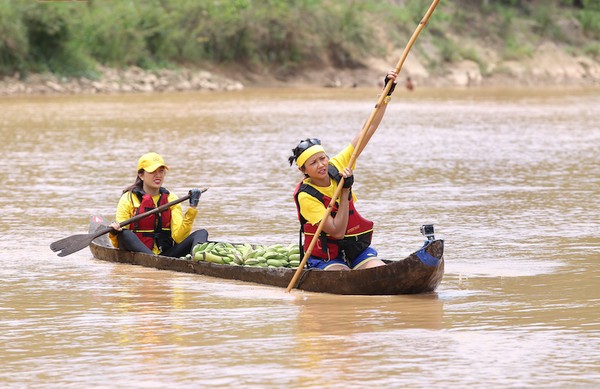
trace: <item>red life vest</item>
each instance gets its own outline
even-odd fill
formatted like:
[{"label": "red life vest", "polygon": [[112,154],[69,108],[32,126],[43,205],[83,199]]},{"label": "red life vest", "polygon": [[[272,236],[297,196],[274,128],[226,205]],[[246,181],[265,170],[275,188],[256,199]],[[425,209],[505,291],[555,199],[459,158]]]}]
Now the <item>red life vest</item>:
[{"label": "red life vest", "polygon": [[[164,211],[150,215],[132,224],[131,229],[146,246],[151,250],[154,248],[155,242],[161,253],[174,245],[174,242],[171,236],[171,212],[170,208]],[[135,211],[135,216],[152,210],[168,202],[169,191],[161,187],[159,192],[160,197],[156,206],[152,196],[139,189],[135,189],[132,191],[138,198],[140,202],[140,206]]]},{"label": "red life vest", "polygon": [[[356,209],[350,193],[349,206],[349,216],[344,239],[334,239],[324,232],[322,232],[311,253],[311,256],[326,259],[333,259],[338,258],[341,250],[343,259],[350,260],[355,258],[370,245],[371,241],[374,223],[362,217]],[[331,198],[324,195],[312,186],[307,184],[302,181],[298,185],[294,193],[294,197],[301,226],[300,231],[300,245],[305,253],[315,236],[318,226],[311,224],[301,215],[298,197],[301,192],[307,193],[322,202],[326,208],[330,205]],[[330,164],[328,170],[329,177],[339,183],[340,175],[336,167]],[[331,216],[334,218],[338,210],[339,201],[332,207]],[[302,233],[304,233],[304,242],[302,245]]]}]

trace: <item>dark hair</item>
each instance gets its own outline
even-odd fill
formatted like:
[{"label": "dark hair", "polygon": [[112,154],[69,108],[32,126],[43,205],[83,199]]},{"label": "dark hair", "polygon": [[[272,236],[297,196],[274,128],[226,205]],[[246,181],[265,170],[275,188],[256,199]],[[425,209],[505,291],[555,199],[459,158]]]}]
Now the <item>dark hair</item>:
[{"label": "dark hair", "polygon": [[292,155],[287,159],[291,167],[293,164],[302,153],[307,149],[312,146],[317,145],[321,145],[321,141],[319,139],[315,138],[306,138],[308,139],[301,140],[297,146],[293,149],[292,150]]},{"label": "dark hair", "polygon": [[136,188],[142,190],[143,188],[143,182],[141,178],[139,176],[143,171],[144,173],[144,169],[140,169],[138,172],[138,174],[134,183],[123,190],[122,193],[131,192]]}]

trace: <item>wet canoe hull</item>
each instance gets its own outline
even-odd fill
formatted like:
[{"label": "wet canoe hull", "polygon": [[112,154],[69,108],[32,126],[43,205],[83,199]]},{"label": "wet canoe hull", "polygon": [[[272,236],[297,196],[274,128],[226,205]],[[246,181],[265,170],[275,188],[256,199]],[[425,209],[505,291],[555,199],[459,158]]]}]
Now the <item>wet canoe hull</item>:
[{"label": "wet canoe hull", "polygon": [[[433,292],[441,282],[444,271],[444,261],[443,256],[444,244],[443,240],[428,241],[423,247],[402,260],[394,261],[385,261],[386,265],[369,269],[350,271],[337,271],[303,270],[295,288],[313,292],[349,295],[386,295],[411,294]],[[120,250],[113,248],[106,236],[102,236],[90,244],[90,249],[94,257],[105,261],[130,264],[159,269],[198,274],[213,277],[287,288],[296,270],[288,268],[268,268],[224,265],[206,262],[196,262],[189,260]],[[98,227],[91,224],[90,230]]]}]

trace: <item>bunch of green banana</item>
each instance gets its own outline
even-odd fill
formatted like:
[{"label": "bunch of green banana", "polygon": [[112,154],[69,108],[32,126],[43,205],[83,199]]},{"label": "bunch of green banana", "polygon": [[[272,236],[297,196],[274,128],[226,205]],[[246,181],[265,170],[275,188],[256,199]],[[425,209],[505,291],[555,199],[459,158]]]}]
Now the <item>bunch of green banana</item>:
[{"label": "bunch of green banana", "polygon": [[293,268],[298,268],[301,259],[299,247],[296,243],[286,246],[280,244],[270,245],[233,244],[222,242],[206,242],[196,245],[193,249],[193,255],[190,259],[220,264],[228,264],[236,266],[280,267]]}]

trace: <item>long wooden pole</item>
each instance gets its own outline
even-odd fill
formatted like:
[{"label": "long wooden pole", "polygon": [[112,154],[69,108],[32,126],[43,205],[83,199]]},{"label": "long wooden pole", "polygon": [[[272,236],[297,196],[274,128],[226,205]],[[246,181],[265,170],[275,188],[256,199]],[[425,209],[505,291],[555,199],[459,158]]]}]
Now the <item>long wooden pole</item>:
[{"label": "long wooden pole", "polygon": [[[393,83],[389,82],[385,86],[383,93],[379,97],[374,109],[361,130],[359,138],[356,146],[347,166],[353,166],[356,160],[364,148],[362,144],[367,133],[373,121],[380,109]],[[409,52],[421,31],[422,31],[438,4],[440,0],[434,0],[417,27],[406,46],[396,66],[395,71],[398,76]],[[344,177],[341,177],[333,196],[317,229],[314,236],[317,237],[321,234],[326,220],[340,195],[343,187]],[[289,293],[296,283],[310,256],[318,239],[313,238],[286,290]]]}]

